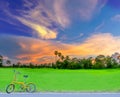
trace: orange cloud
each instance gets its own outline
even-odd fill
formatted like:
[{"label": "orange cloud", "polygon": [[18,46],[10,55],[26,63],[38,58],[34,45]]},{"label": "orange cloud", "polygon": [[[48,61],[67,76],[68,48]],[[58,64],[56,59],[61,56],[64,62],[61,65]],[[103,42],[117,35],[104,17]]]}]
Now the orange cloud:
[{"label": "orange cloud", "polygon": [[[12,57],[15,56],[15,58],[19,61],[20,61],[24,63],[29,62],[37,63],[41,63],[54,62],[55,60],[54,55],[54,51],[56,50],[62,52],[63,55],[76,56],[80,57],[83,56],[97,55],[102,54],[107,55],[111,55],[115,52],[120,52],[120,37],[118,36],[114,36],[109,33],[100,33],[91,36],[84,41],[85,42],[79,43],[67,44],[56,41],[45,40],[41,40],[25,37],[11,36],[13,37],[9,38],[7,37],[7,42],[5,38],[6,38],[6,37],[1,38],[2,41],[4,41],[4,45],[1,41],[0,43],[1,47],[0,52],[6,52],[6,54],[4,55],[11,54],[8,56]],[[9,42],[11,46],[5,45],[5,43],[7,44],[9,40],[13,42]],[[9,51],[4,51],[6,50],[5,48],[12,49]],[[14,47],[16,48],[13,48]],[[13,49],[15,50],[12,50]]]},{"label": "orange cloud", "polygon": [[59,42],[47,41],[32,39],[25,39],[26,42],[19,42],[20,45],[23,50],[23,51],[30,50],[30,53],[28,54],[19,54],[17,57],[17,58],[22,59],[27,58],[25,57],[29,57],[31,59],[27,61],[37,62],[38,63],[43,61],[40,61],[44,59],[43,63],[44,62],[52,62],[50,61],[54,62],[54,51],[57,50],[61,52],[65,55],[76,56],[82,56],[97,55],[102,54],[106,55],[110,55],[114,53],[115,52],[120,50],[120,45],[119,47],[120,42],[120,38],[119,37],[115,37],[113,36],[109,33],[103,33],[105,34],[99,33],[100,34],[93,35],[85,40],[84,42],[80,44],[81,43],[75,44],[76,43],[72,44],[66,44]]},{"label": "orange cloud", "polygon": [[97,55],[99,54],[110,55],[117,51],[118,53],[120,49],[120,37],[115,37],[113,36],[109,33],[98,33],[100,34],[93,35],[84,41],[83,43],[79,44],[74,44],[73,43],[72,48],[73,49],[69,50],[68,51],[78,55],[88,56],[89,55]]}]

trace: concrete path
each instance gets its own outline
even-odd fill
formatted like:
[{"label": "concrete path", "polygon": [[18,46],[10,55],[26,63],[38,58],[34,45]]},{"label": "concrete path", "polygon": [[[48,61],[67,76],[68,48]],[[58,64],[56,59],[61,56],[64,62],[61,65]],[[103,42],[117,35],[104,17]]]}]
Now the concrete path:
[{"label": "concrete path", "polygon": [[13,94],[0,93],[0,97],[120,97],[120,93],[11,93]]}]

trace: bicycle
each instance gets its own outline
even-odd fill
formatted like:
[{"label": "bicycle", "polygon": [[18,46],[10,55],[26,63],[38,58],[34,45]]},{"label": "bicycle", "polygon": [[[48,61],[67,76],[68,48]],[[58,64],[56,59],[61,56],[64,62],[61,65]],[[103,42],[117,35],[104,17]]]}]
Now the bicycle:
[{"label": "bicycle", "polygon": [[23,78],[24,76],[24,81],[23,82],[15,80],[17,79],[17,75],[21,73],[14,70],[14,74],[15,72],[14,77],[11,83],[6,87],[6,91],[7,93],[11,93],[14,92],[16,84],[20,85],[20,89],[30,93],[32,93],[36,91],[36,87],[35,84],[30,82],[31,83],[26,83],[26,78],[28,78],[28,75],[24,75]]}]

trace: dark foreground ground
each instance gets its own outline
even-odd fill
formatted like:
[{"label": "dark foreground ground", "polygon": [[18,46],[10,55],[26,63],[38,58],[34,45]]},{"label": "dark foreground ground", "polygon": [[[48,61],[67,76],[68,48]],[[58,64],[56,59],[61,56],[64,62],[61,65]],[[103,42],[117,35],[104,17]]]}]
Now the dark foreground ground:
[{"label": "dark foreground ground", "polygon": [[33,93],[31,94],[25,93],[26,94],[22,93],[11,93],[13,94],[0,93],[0,97],[120,97],[120,93]]}]

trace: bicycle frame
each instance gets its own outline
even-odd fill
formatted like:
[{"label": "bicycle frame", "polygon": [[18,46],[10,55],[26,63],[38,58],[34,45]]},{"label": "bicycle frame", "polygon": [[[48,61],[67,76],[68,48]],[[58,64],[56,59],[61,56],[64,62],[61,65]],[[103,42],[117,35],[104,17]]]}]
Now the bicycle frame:
[{"label": "bicycle frame", "polygon": [[28,87],[26,85],[25,82],[23,82],[17,81],[17,74],[21,74],[20,73],[15,71],[15,74],[12,82],[10,83],[13,84],[18,84],[22,86],[23,86],[24,89]]},{"label": "bicycle frame", "polygon": [[20,74],[20,72],[13,71],[15,72],[14,76],[13,81],[16,81],[17,77],[17,74]]},{"label": "bicycle frame", "polygon": [[12,81],[11,84],[19,84],[24,86],[26,84],[24,82]]}]

